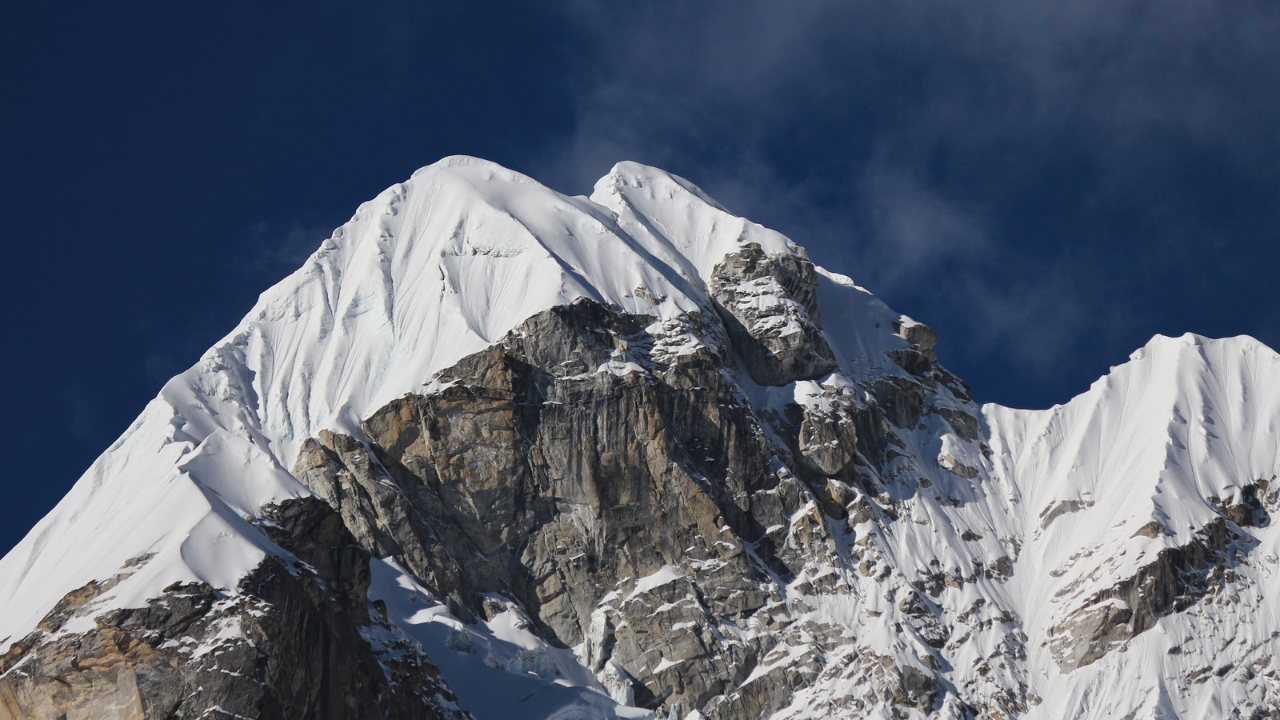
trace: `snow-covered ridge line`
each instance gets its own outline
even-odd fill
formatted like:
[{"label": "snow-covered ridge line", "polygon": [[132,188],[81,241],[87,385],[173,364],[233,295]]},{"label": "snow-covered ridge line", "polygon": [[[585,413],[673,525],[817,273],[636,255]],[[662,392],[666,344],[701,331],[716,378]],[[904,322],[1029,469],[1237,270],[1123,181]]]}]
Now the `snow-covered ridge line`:
[{"label": "snow-covered ridge line", "polygon": [[[759,455],[720,454],[730,472],[712,479],[713,450],[696,455],[711,465],[680,467],[692,498],[734,487],[733,505],[701,505],[694,522],[632,518],[632,526],[684,534],[662,562],[601,585],[584,576],[563,585],[610,590],[591,613],[526,614],[558,591],[503,599],[520,581],[485,587],[485,605],[454,614],[459,599],[482,597],[457,584],[436,598],[435,564],[359,535],[358,546],[374,557],[365,637],[388,663],[421,652],[438,665],[461,702],[500,717],[522,699],[488,691],[505,680],[553,716],[650,716],[627,704],[709,657],[655,646],[630,658],[609,653],[606,638],[620,617],[651,639],[713,619],[719,643],[761,643],[755,668],[709,692],[749,716],[767,705],[778,719],[825,717],[835,710],[957,719],[978,711],[1030,718],[1224,716],[1226,707],[1280,707],[1280,620],[1265,600],[1280,591],[1280,533],[1266,512],[1280,513],[1280,356],[1251,338],[1157,337],[1071,402],[1038,412],[976,405],[961,381],[938,365],[930,328],[894,311],[849,278],[814,266],[788,238],[728,212],[687,181],[642,164],[620,163],[585,197],[568,197],[490,162],[455,156],[429,166],[365,204],[299,270],[266,292],[237,328],[169,384],[50,514],[0,564],[0,660],[67,593],[97,579],[84,611],[53,631],[76,643],[108,609],[143,607],[177,583],[207,582],[221,601],[238,602],[237,585],[251,571],[306,554],[276,535],[279,503],[337,515],[340,471],[390,496],[461,471],[482,485],[479,495],[450,496],[449,512],[545,489],[476,477],[524,466],[518,442],[509,463],[490,456],[405,481],[412,460],[381,459],[374,448],[412,448],[414,402],[423,428],[463,404],[427,412],[425,404],[463,397],[511,357],[569,386],[596,382],[697,394],[678,451],[704,449],[702,418],[726,411],[715,433],[735,424]],[[593,410],[538,438],[576,448],[636,446],[628,431],[659,433],[646,416],[624,415],[607,441],[575,428],[595,426]],[[574,485],[614,471],[577,465],[556,470],[568,528],[602,520],[575,509],[611,505]],[[740,544],[767,570],[759,584],[730,596],[771,598],[750,616],[698,610],[707,590],[724,590],[753,573]],[[499,420],[458,430],[459,444],[427,449],[432,463],[508,427]],[[482,574],[508,567],[454,561],[507,547],[504,539],[481,552],[462,544],[446,564]],[[693,620],[650,626],[648,609],[672,611],[686,601]],[[743,699],[770,686],[795,692],[757,707]],[[689,552],[721,532],[724,555]],[[754,518],[733,529],[711,507]],[[676,468],[683,460],[633,460],[633,467]],[[668,709],[712,701],[699,688]],[[607,546],[619,535],[612,529],[579,548]],[[621,408],[621,394],[582,408]],[[700,375],[664,375],[688,360]],[[354,534],[368,517],[339,517]],[[538,542],[549,559],[566,545]],[[429,532],[417,547],[448,544]],[[766,547],[785,572],[761,561]]]},{"label": "snow-covered ridge line", "polygon": [[[1043,705],[1027,717],[1058,717],[1061,707],[1076,708],[1087,718],[1115,717],[1119,705],[1084,701],[1091,695],[1106,697],[1128,687],[1124,701],[1141,717],[1228,717],[1229,709],[1280,702],[1263,687],[1277,672],[1264,659],[1280,654],[1280,622],[1265,600],[1280,590],[1280,534],[1261,506],[1274,503],[1280,464],[1280,354],[1248,336],[1215,340],[1188,333],[1176,339],[1159,335],[1069,403],[1038,411],[1014,410],[990,404],[982,408],[993,457],[993,478],[1007,488],[1023,544],[1010,587],[1028,635],[1042,640],[1029,647],[1032,664],[1044,668]],[[1183,575],[1173,587],[1154,585],[1126,593],[1124,584],[1182,556],[1210,554],[1210,565],[1181,569]],[[1117,639],[1097,641],[1090,652],[1065,640],[1096,626]],[[1206,546],[1205,531],[1223,527],[1225,546]],[[1207,684],[1196,675],[1215,673],[1224,681]],[[1140,613],[1144,619],[1124,621],[1125,613]],[[1161,599],[1182,593],[1183,601]]]},{"label": "snow-covered ridge line", "polygon": [[365,416],[403,394],[422,390],[437,372],[494,343],[535,313],[582,298],[667,321],[695,311],[709,312],[705,278],[720,259],[745,243],[758,243],[768,253],[798,252],[787,237],[729,213],[686,180],[637,163],[620,163],[598,182],[591,198],[565,196],[492,162],[458,155],[430,165],[363,204],[298,270],[263,294],[245,319],[192,368],[169,381],[134,424],[95,462],[67,496],[0,563],[0,651],[24,635],[60,597],[92,579],[112,576],[132,557],[155,552],[148,566],[100,600],[103,606],[141,603],[173,582],[198,580],[229,589],[271,549],[250,525],[261,505],[309,493],[287,474],[301,442],[325,429],[356,435]]}]

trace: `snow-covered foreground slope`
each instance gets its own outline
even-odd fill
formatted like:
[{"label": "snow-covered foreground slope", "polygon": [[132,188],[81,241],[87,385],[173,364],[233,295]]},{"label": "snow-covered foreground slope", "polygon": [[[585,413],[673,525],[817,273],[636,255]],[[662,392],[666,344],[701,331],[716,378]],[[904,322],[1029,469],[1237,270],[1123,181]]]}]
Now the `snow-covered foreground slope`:
[{"label": "snow-covered foreground slope", "polygon": [[[1040,412],[976,406],[963,384],[936,364],[933,333],[836,273],[814,268],[791,240],[728,212],[685,180],[632,162],[617,165],[588,198],[564,196],[490,162],[455,156],[423,169],[364,205],[295,273],[265,293],[242,324],[173,381],[0,566],[0,718],[19,717],[36,684],[6,689],[39,647],[94,631],[119,609],[152,606],[192,583],[206,583],[224,605],[245,598],[244,582],[277,559],[346,604],[340,582],[368,583],[355,624],[394,686],[416,652],[426,656],[456,700],[437,695],[435,710],[492,718],[646,717],[652,713],[795,717],[1229,717],[1280,708],[1273,654],[1280,621],[1264,598],[1274,597],[1280,537],[1272,523],[1280,464],[1280,357],[1252,339],[1157,338],[1071,403]],[[324,555],[284,533],[279,509],[322,497],[373,559],[367,574],[332,575]],[[510,547],[530,586],[473,590]],[[502,478],[513,447],[544,498],[511,498]],[[224,622],[194,657],[253,634]],[[560,395],[601,404],[591,430]],[[639,477],[656,486],[657,517],[628,506],[646,491]],[[650,557],[626,542],[692,542]],[[510,418],[491,404],[523,382]],[[539,427],[509,448],[499,441],[524,422]],[[611,517],[603,496],[644,520]],[[431,506],[419,484],[459,507]]]}]

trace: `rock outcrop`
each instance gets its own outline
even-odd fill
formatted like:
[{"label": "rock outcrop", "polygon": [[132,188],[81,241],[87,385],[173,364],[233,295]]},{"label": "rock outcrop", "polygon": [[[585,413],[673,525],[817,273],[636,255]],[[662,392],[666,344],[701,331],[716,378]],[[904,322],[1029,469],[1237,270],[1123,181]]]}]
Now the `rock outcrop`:
[{"label": "rock outcrop", "polygon": [[[1235,569],[1248,549],[1239,530],[1268,516],[1256,496],[1257,484],[1250,484],[1242,493],[1240,503],[1225,504],[1222,516],[1197,531],[1191,541],[1183,545],[1160,550],[1153,561],[1143,565],[1136,573],[1111,587],[1087,597],[1065,620],[1048,631],[1050,645],[1062,670],[1067,673],[1096,661],[1118,646],[1153,627],[1160,618],[1189,608],[1208,593],[1221,591],[1236,578]],[[1155,537],[1169,534],[1159,523],[1150,523],[1138,531],[1144,536]]]},{"label": "rock outcrop", "polygon": [[360,500],[360,507],[390,506],[398,510],[373,512],[375,522],[344,512],[361,542],[374,552],[387,550],[470,617],[481,613],[484,593],[501,593],[521,603],[549,640],[564,647],[590,643],[593,670],[621,667],[638,700],[653,705],[701,708],[744,680],[771,643],[765,635],[746,643],[717,636],[720,622],[747,623],[778,597],[768,571],[798,572],[797,558],[750,547],[764,539],[766,527],[783,527],[808,494],[792,475],[779,472],[761,426],[722,373],[723,359],[704,345],[675,356],[661,350],[672,338],[645,333],[652,319],[623,316],[586,301],[534,317],[502,344],[468,358],[437,379],[448,387],[434,395],[406,397],[373,414],[363,425],[368,444],[330,434],[305,445],[294,474],[337,505],[393,488],[382,503]]},{"label": "rock outcrop", "polygon": [[[202,584],[176,584],[143,607],[96,612],[95,602],[122,578],[92,583],[67,595],[32,634],[14,645],[0,661],[0,719],[9,720],[60,718],[142,719],[228,717],[345,719],[428,718],[467,720],[450,692],[439,684],[438,671],[426,657],[399,659],[394,668],[384,667],[360,632],[373,622],[368,613],[369,555],[356,545],[338,516],[318,500],[307,498],[269,508],[268,534],[298,559],[290,564],[271,556],[240,582],[239,593],[229,594]],[[126,576],[148,561],[144,556],[121,574]]]},{"label": "rock outcrop", "polygon": [[[804,596],[851,593],[852,573],[880,554],[873,544],[852,553],[843,550],[831,523],[888,521],[895,511],[868,502],[866,494],[885,495],[869,458],[903,444],[893,426],[913,428],[929,411],[926,400],[937,392],[909,376],[870,385],[861,394],[817,386],[812,400],[764,420],[725,369],[743,341],[727,343],[715,318],[691,316],[685,324],[664,324],[583,301],[534,316],[497,345],[464,360],[435,378],[435,393],[405,396],[374,413],[364,422],[361,439],[325,432],[304,444],[293,473],[334,506],[366,551],[394,557],[464,618],[484,616],[488,598],[503,596],[524,610],[547,642],[574,648],[613,696],[675,717],[696,710],[709,718],[745,718],[778,711],[790,702],[793,691],[819,680],[829,659],[804,638],[821,637],[837,655],[856,650],[840,627],[804,617]],[[866,668],[865,698],[849,706],[866,709],[878,701],[930,713],[946,691],[931,669],[861,650],[845,660]],[[925,636],[939,636],[936,608],[924,601],[902,612]],[[831,354],[816,332],[795,346],[792,357],[813,358]],[[784,271],[748,248],[756,272],[770,266],[790,280],[804,277],[797,263]],[[954,409],[951,420],[967,429],[975,422],[970,414]],[[812,287],[800,284],[794,295],[812,304]]]},{"label": "rock outcrop", "polygon": [[817,279],[813,264],[804,255],[784,254],[767,255],[756,243],[748,243],[739,251],[726,257],[713,270],[710,286],[711,295],[735,348],[755,381],[764,385],[785,385],[794,381],[819,377],[835,369],[837,364],[830,347],[821,333],[821,324],[816,295]]}]

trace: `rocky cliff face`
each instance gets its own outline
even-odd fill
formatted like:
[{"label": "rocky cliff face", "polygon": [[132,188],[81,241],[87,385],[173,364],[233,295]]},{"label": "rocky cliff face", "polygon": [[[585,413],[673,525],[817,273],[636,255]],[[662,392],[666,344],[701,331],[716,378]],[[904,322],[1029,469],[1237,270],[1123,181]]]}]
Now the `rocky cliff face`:
[{"label": "rocky cliff face", "polygon": [[176,380],[0,569],[0,718],[492,718],[740,720],[750,718],[1055,718],[1280,717],[1280,630],[1266,599],[1279,590],[1276,473],[1280,471],[1280,356],[1250,340],[1157,339],[1070,404],[1036,412],[977,406],[963,382],[939,365],[934,331],[892,311],[848,279],[813,266],[802,247],[727,212],[686,181],[643,166],[619,165],[588,199],[564,197],[489,163],[453,157],[369,203],[199,365]]},{"label": "rocky cliff face", "polygon": [[200,718],[212,716],[279,718],[469,718],[439,681],[439,672],[426,657],[401,658],[379,657],[362,638],[362,630],[378,621],[368,612],[369,555],[357,546],[337,515],[318,500],[308,498],[269,508],[265,530],[293,559],[269,558],[242,580],[235,594],[222,593],[204,584],[175,584],[140,608],[121,609],[94,615],[95,600],[151,558],[139,557],[117,577],[89,584],[66,596],[29,636],[11,646],[0,662],[0,718]]},{"label": "rocky cliff face", "polygon": [[763,385],[783,386],[796,381],[822,377],[839,367],[834,355],[822,334],[816,294],[817,280],[814,267],[804,255],[780,254],[768,256],[758,244],[748,243],[739,251],[728,256],[713,269],[710,292],[735,348],[753,379]]},{"label": "rocky cliff face", "polygon": [[[440,391],[397,399],[365,420],[361,439],[328,433],[304,443],[293,473],[338,510],[364,549],[395,558],[467,619],[485,615],[485,599],[497,595],[521,605],[549,643],[574,648],[616,700],[680,718],[692,710],[714,718],[748,718],[781,710],[839,660],[840,677],[861,677],[861,687],[840,700],[851,714],[881,706],[962,713],[973,707],[962,695],[945,690],[933,649],[904,659],[860,651],[845,627],[811,618],[807,598],[849,594],[853,574],[891,576],[870,529],[893,518],[895,503],[877,479],[900,443],[895,428],[913,429],[931,412],[924,397],[941,392],[953,406],[950,419],[971,435],[977,409],[952,395],[963,387],[927,358],[912,356],[917,374],[860,387],[857,382],[829,383],[803,403],[785,402],[778,412],[758,413],[735,380],[735,355],[758,383],[779,385],[832,372],[835,357],[814,323],[819,316],[814,270],[804,257],[765,257],[758,246],[748,246],[716,268],[718,316],[692,315],[677,323],[621,313],[588,300],[537,314],[497,345],[465,359],[437,377]],[[908,589],[899,606],[936,647],[946,640],[931,603]],[[862,537],[850,530],[849,515],[867,528]]]}]

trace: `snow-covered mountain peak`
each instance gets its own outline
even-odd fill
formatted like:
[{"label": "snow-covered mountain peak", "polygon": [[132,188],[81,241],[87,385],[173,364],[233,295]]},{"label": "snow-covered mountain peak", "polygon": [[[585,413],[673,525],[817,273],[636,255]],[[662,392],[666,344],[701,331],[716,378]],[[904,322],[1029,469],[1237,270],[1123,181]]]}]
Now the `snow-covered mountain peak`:
[{"label": "snow-covered mountain peak", "polygon": [[1141,360],[1148,355],[1158,352],[1169,353],[1177,352],[1178,348],[1206,347],[1211,348],[1222,348],[1224,358],[1234,354],[1246,354],[1258,352],[1275,354],[1274,350],[1251,336],[1244,335],[1225,338],[1211,338],[1189,332],[1180,336],[1172,337],[1157,333],[1143,347],[1136,350],[1130,355],[1130,360]]},{"label": "snow-covered mountain peak", "polygon": [[452,157],[418,171],[409,181],[392,187],[364,206],[298,272],[267,293],[238,331],[259,335],[273,348],[267,397],[284,403],[263,419],[289,436],[306,437],[325,426],[347,427],[394,397],[417,388],[439,370],[492,343],[534,313],[584,297],[636,313],[660,315],[698,310],[701,299],[689,284],[652,259],[650,251],[619,230],[609,213],[591,202],[561,195],[522,175],[474,158]]},{"label": "snow-covered mountain peak", "polygon": [[[1019,488],[1029,509],[1039,510],[1055,502],[1077,502],[1111,518],[1109,526],[1125,518],[1140,525],[1158,517],[1168,525],[1169,537],[1183,539],[1214,516],[1208,499],[1238,496],[1241,487],[1275,472],[1278,458],[1275,438],[1280,431],[1280,355],[1248,335],[1216,340],[1188,334],[1175,338],[1158,335],[1080,395],[1064,405],[1037,411],[1014,410],[992,405],[984,407],[997,457],[997,471],[1011,478],[1028,478]],[[1040,520],[1044,532],[1052,524],[1060,536],[1084,537],[1072,523]]]},{"label": "snow-covered mountain peak", "polygon": [[[162,554],[112,591],[119,598],[141,599],[175,581],[206,580],[216,587],[259,561],[264,551],[254,532],[217,530],[225,560],[193,561],[187,537],[210,516],[243,523],[253,506],[212,492],[187,465],[190,456],[234,457],[245,478],[286,476],[302,442],[325,429],[360,436],[360,423],[376,409],[405,394],[422,391],[437,372],[494,343],[536,313],[586,298],[628,313],[665,319],[712,311],[706,288],[711,270],[724,255],[751,241],[774,253],[796,247],[787,238],[728,213],[685,179],[635,163],[621,163],[597,185],[596,200],[562,195],[521,174],[477,158],[454,155],[423,168],[366,202],[298,270],[264,293],[243,321],[190,369],[168,382],[140,418],[89,470],[68,496],[0,564],[0,646],[19,637],[61,596],[91,578],[112,575],[133,557],[155,552]],[[304,488],[272,480],[258,504],[306,493]],[[177,479],[186,509],[157,516],[157,498],[171,496]],[[205,572],[221,561],[229,571]]]},{"label": "snow-covered mountain peak", "polygon": [[[1024,411],[989,405],[984,408],[996,479],[1011,484],[1018,499],[1024,542],[1013,581],[1032,599],[1021,612],[1029,634],[1048,638],[1037,650],[1044,666],[1083,675],[1071,683],[1053,680],[1044,685],[1051,692],[1092,692],[1118,682],[1154,693],[1151,707],[1182,713],[1202,709],[1216,690],[1201,688],[1192,693],[1183,679],[1203,664],[1228,662],[1211,651],[1201,657],[1190,651],[1165,652],[1197,636],[1219,633],[1211,614],[1175,612],[1206,593],[1201,574],[1215,563],[1227,563],[1242,583],[1234,598],[1266,594],[1277,579],[1266,558],[1280,557],[1280,536],[1259,512],[1265,496],[1274,497],[1280,450],[1280,355],[1250,336],[1210,339],[1189,333],[1179,337],[1157,336],[1070,402],[1046,410]],[[1237,638],[1251,654],[1272,640],[1268,630],[1239,628]],[[1125,645],[1156,663],[1146,670],[1107,650]],[[1116,632],[1119,610],[1145,615]],[[1180,579],[1168,586],[1144,587],[1160,572]],[[1246,679],[1229,692],[1238,698],[1247,698]],[[1112,616],[1104,615],[1109,602],[1120,602]]]},{"label": "snow-covered mountain peak", "polygon": [[619,224],[627,233],[654,248],[669,247],[679,253],[695,272],[691,274],[708,279],[715,265],[728,253],[747,243],[758,243],[766,254],[789,253],[807,257],[804,250],[783,235],[730,212],[689,181],[659,169],[632,162],[621,162],[596,183],[591,200],[615,213]]},{"label": "snow-covered mountain peak", "polygon": [[[938,363],[932,329],[891,309],[848,277],[812,265],[803,249],[781,234],[733,214],[685,179],[638,163],[618,163],[586,197],[569,197],[492,162],[457,155],[423,168],[363,205],[297,271],[266,292],[236,329],[170,383],[51,513],[0,563],[0,718],[13,697],[78,718],[68,694],[22,668],[98,683],[75,666],[104,637],[131,638],[160,654],[175,672],[209,672],[165,681],[163,700],[183,703],[212,686],[216,697],[191,700],[192,717],[239,699],[228,678],[248,678],[243,694],[298,687],[295,676],[260,683],[256,668],[295,661],[293,634],[315,631],[326,649],[339,632],[349,671],[370,670],[350,691],[381,713],[392,694],[409,692],[407,717],[460,715],[432,667],[479,720],[495,717],[655,718],[642,704],[675,718],[966,717],[1088,718],[1212,714],[1217,706],[1263,707],[1280,695],[1268,657],[1280,653],[1280,624],[1260,599],[1278,590],[1277,474],[1280,470],[1280,356],[1252,338],[1156,337],[1070,402],[1037,412],[976,405],[965,385]],[[140,697],[126,657],[104,692]],[[175,620],[194,597],[206,603],[194,630]]]}]

